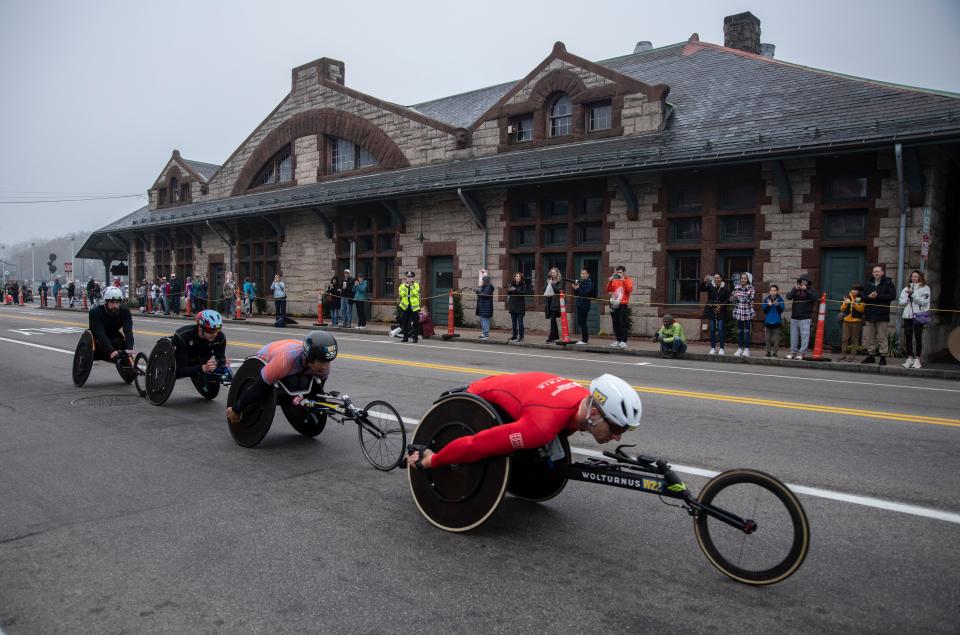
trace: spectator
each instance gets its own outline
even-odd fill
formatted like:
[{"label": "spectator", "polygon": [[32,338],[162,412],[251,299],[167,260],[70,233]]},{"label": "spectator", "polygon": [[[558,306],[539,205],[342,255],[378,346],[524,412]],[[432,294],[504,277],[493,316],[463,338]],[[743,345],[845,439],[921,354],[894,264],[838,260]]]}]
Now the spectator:
[{"label": "spectator", "polygon": [[[166,277],[161,277],[161,291],[163,310],[164,315],[169,315],[171,307],[171,296],[170,283]],[[198,308],[195,312],[199,312]]]},{"label": "spectator", "polygon": [[738,330],[738,348],[734,355],[736,357],[750,357],[751,331],[751,322],[756,313],[753,304],[755,296],[755,290],[752,284],[752,273],[740,273],[739,281],[732,293],[732,298],[734,303],[733,316],[737,322]]},{"label": "spectator", "polygon": [[683,354],[687,348],[687,341],[682,326],[673,319],[672,315],[666,314],[663,318],[663,326],[659,329],[655,335],[655,341],[659,341],[661,346],[661,356],[673,358],[679,354]]},{"label": "spectator", "polygon": [[93,276],[90,276],[86,285],[86,292],[88,297],[88,301],[91,307],[94,305],[94,299],[95,297],[94,288],[96,284],[94,280]]},{"label": "spectator", "polygon": [[851,288],[841,305],[839,317],[841,324],[841,353],[840,362],[853,361],[860,345],[863,317],[865,308],[861,294],[863,286],[856,282]]},{"label": "spectator", "polygon": [[879,366],[885,366],[888,349],[888,330],[890,315],[890,302],[897,297],[896,288],[892,281],[884,275],[885,269],[881,264],[872,268],[872,277],[864,285],[865,307],[863,333],[864,344],[867,349],[867,357],[860,363],[867,364],[876,361],[874,354],[879,353]]},{"label": "spectator", "polygon": [[256,286],[251,280],[249,276],[244,278],[243,289],[243,294],[245,306],[245,312],[247,317],[251,317],[253,310],[253,306],[256,294]]},{"label": "spectator", "polygon": [[725,324],[730,296],[730,288],[726,284],[723,277],[719,272],[711,276],[705,276],[699,291],[707,293],[707,302],[704,307],[703,316],[708,322],[711,344],[711,348],[708,354],[714,354],[725,355],[724,345],[725,339]]},{"label": "spectator", "polygon": [[527,289],[522,273],[516,272],[507,290],[508,300],[508,310],[511,316],[512,328],[512,336],[509,341],[514,342],[524,342],[524,318],[525,314]]},{"label": "spectator", "polygon": [[573,284],[574,294],[576,297],[576,315],[579,333],[580,333],[580,340],[575,343],[578,345],[587,345],[589,342],[589,335],[587,321],[591,305],[592,298],[594,297],[594,285],[588,270],[584,268],[581,271],[581,279]]},{"label": "spectator", "polygon": [[560,272],[555,266],[549,270],[544,293],[545,301],[545,317],[549,320],[550,326],[549,334],[546,343],[556,343],[559,339],[559,335],[557,319],[560,317],[560,310],[559,295],[562,289],[562,281]]},{"label": "spectator", "polygon": [[60,297],[62,286],[60,282],[59,277],[55,277],[52,287],[52,291],[54,300],[54,305],[58,307],[58,301]]},{"label": "spectator", "polygon": [[481,286],[475,289],[477,296],[476,314],[479,318],[481,326],[481,334],[478,338],[484,340],[490,338],[489,332],[491,319],[493,315],[493,301],[494,287],[491,283],[491,279],[489,275],[483,275],[481,279]]},{"label": "spectator", "polygon": [[356,307],[357,315],[357,328],[360,329],[366,328],[366,296],[368,288],[368,282],[364,274],[358,272],[353,288],[354,303]]},{"label": "spectator", "polygon": [[329,312],[332,326],[337,327],[340,312],[341,300],[341,285],[338,277],[335,274],[330,280],[324,292],[325,297],[329,308]]},{"label": "spectator", "polygon": [[899,304],[904,305],[902,316],[903,320],[903,337],[908,357],[902,367],[917,369],[923,368],[920,360],[922,353],[922,336],[924,328],[930,321],[930,307],[931,295],[930,288],[926,285],[925,276],[922,272],[915,270],[910,274],[910,281],[901,292],[899,299]]},{"label": "spectator", "polygon": [[98,281],[94,281],[93,289],[94,299],[93,297],[94,304],[100,304],[100,300],[102,293],[102,287]]},{"label": "spectator", "polygon": [[74,280],[70,280],[67,286],[67,291],[69,307],[73,308],[75,304],[76,286]]},{"label": "spectator", "polygon": [[275,311],[278,318],[286,315],[286,306],[287,294],[284,281],[283,283],[281,273],[277,273],[274,277],[271,288],[275,304]]},{"label": "spectator", "polygon": [[417,324],[419,312],[421,307],[420,296],[420,286],[415,280],[415,275],[414,271],[407,271],[404,284],[400,284],[398,306],[400,313],[400,325],[403,337],[402,342],[407,342],[412,335],[414,344],[418,342]]},{"label": "spectator", "polygon": [[421,307],[418,317],[420,331],[423,337],[427,339],[435,335],[435,326],[429,313],[425,307]]},{"label": "spectator", "polygon": [[803,273],[797,280],[795,287],[788,292],[787,299],[792,301],[790,327],[790,351],[786,359],[802,360],[808,349],[813,306],[816,299],[816,292],[813,288],[810,279]]},{"label": "spectator", "polygon": [[606,290],[610,295],[611,317],[616,340],[611,346],[623,348],[627,348],[628,329],[627,322],[627,314],[630,294],[633,290],[633,281],[625,273],[624,265],[618,265],[615,269],[613,275],[609,278]]},{"label": "spectator", "polygon": [[783,299],[779,294],[779,287],[772,283],[769,288],[769,293],[764,299],[762,305],[762,309],[765,315],[764,323],[765,333],[766,357],[777,357],[780,338],[780,328],[782,321],[782,314],[785,308],[785,303]]},{"label": "spectator", "polygon": [[144,313],[146,310],[146,281],[140,281],[140,283],[136,286],[135,291],[136,296],[138,300],[139,310],[140,313]]},{"label": "spectator", "polygon": [[183,294],[183,287],[181,282],[177,277],[175,273],[171,273],[169,284],[170,286],[170,296],[171,308],[174,314],[180,315],[181,298]]},{"label": "spectator", "polygon": [[225,315],[229,315],[233,313],[233,309],[235,302],[235,298],[237,287],[233,277],[233,273],[228,271],[225,275],[225,280],[222,286],[223,299],[222,302],[222,309],[221,313]]},{"label": "spectator", "polygon": [[341,302],[340,309],[341,327],[346,328],[350,328],[352,324],[353,296],[353,287],[355,281],[349,269],[344,269],[343,276],[344,276],[341,288]]},{"label": "spectator", "polygon": [[207,309],[209,297],[209,285],[205,276],[201,276],[197,291],[197,306],[195,312],[195,314]]},{"label": "spectator", "polygon": [[40,298],[40,306],[44,307],[48,305],[47,298],[49,289],[46,281],[44,279],[39,286],[38,290]]},{"label": "spectator", "polygon": [[155,314],[159,313],[161,309],[160,302],[160,286],[155,278],[151,285],[152,306],[154,315]]}]

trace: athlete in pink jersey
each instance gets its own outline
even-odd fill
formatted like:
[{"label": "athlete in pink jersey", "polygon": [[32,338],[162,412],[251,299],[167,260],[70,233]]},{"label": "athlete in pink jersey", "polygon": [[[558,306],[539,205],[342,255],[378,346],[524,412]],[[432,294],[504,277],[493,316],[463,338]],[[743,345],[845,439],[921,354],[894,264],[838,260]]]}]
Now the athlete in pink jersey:
[{"label": "athlete in pink jersey", "polygon": [[445,465],[471,463],[490,456],[512,454],[515,450],[538,448],[546,445],[559,435],[588,430],[599,444],[620,439],[623,433],[638,426],[642,412],[642,404],[635,390],[620,378],[606,374],[594,380],[588,389],[574,381],[548,373],[531,372],[487,377],[471,384],[466,390],[497,406],[511,418],[512,422],[484,430],[474,435],[457,438],[436,453],[425,449],[423,456],[417,451],[410,454],[407,461],[410,466],[431,468]]}]

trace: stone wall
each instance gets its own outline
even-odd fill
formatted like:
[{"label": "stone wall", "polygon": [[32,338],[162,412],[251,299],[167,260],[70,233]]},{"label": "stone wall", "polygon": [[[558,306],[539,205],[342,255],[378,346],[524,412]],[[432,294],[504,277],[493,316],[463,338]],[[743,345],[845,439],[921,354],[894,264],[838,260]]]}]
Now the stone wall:
[{"label": "stone wall", "polygon": [[621,120],[624,135],[630,135],[648,132],[658,131],[665,122],[662,102],[650,102],[644,94],[628,94],[624,98]]},{"label": "stone wall", "polygon": [[304,185],[317,182],[317,177],[320,166],[321,159],[318,141],[318,135],[310,135],[296,139],[294,146],[294,154],[296,157],[296,167],[295,178],[298,185]]}]

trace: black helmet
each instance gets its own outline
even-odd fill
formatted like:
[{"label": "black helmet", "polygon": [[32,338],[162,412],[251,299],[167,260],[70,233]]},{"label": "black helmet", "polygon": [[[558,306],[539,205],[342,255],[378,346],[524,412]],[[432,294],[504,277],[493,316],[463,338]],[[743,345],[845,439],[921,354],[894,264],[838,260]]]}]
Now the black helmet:
[{"label": "black helmet", "polygon": [[337,356],[338,351],[336,339],[330,333],[323,331],[310,331],[304,339],[303,350],[303,354],[307,362],[314,361],[333,361]]}]

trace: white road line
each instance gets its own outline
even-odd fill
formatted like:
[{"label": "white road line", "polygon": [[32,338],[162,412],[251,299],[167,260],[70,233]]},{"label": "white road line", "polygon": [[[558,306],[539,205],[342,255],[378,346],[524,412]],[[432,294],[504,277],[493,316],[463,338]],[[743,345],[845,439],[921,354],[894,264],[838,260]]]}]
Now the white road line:
[{"label": "white road line", "polygon": [[30,342],[0,337],[0,341],[3,341],[46,350],[74,355],[74,351],[51,347]]},{"label": "white road line", "polygon": [[[960,524],[960,514],[929,508],[871,497],[857,495],[795,484],[786,484],[796,493],[821,498],[918,516]],[[677,472],[710,478],[716,476],[719,472],[694,467],[672,464],[672,468]],[[605,458],[602,452],[585,448],[571,447],[573,453],[600,458]]]}]

